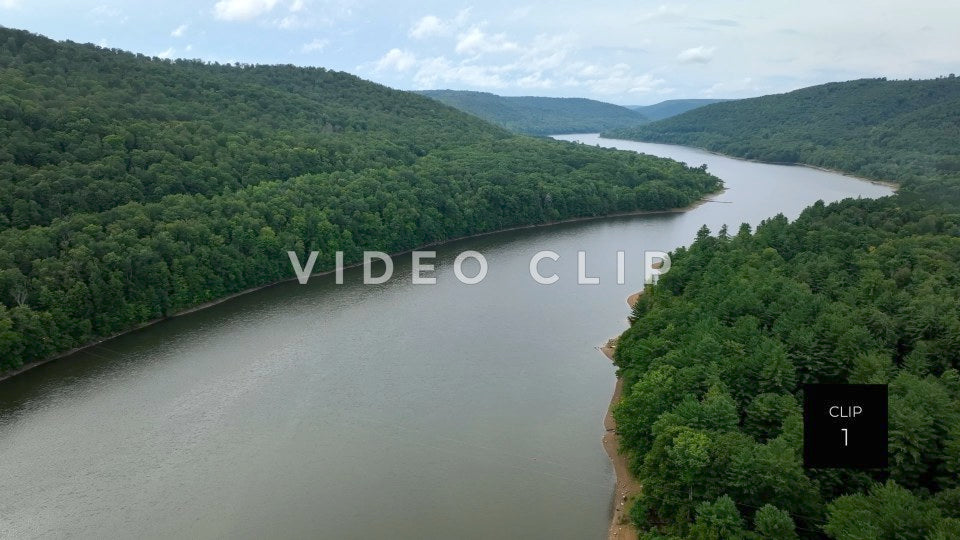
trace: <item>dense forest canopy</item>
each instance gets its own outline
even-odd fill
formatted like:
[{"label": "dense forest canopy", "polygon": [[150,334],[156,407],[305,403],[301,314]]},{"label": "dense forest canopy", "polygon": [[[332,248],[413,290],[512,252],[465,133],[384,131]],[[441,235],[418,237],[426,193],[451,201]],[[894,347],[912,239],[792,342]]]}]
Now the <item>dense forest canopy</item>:
[{"label": "dense forest canopy", "polygon": [[595,132],[632,126],[646,122],[647,118],[639,112],[613,104],[583,98],[507,97],[484,92],[445,90],[427,90],[420,93],[515,132],[537,135]]},{"label": "dense forest canopy", "polygon": [[164,60],[88,45],[54,41],[26,32],[0,28],[0,373],[226,295],[293,276],[286,250],[320,250],[316,271],[332,268],[335,251],[344,250],[347,262],[358,261],[363,249],[395,252],[464,235],[562,219],[685,206],[720,188],[719,180],[703,171],[665,159],[515,135],[428,98],[367,82],[351,75],[314,68],[207,64],[200,61]]},{"label": "dense forest canopy", "polygon": [[645,116],[649,121],[656,121],[675,116],[694,109],[715,103],[731,101],[727,99],[670,99],[652,105],[642,106],[630,106],[629,108],[638,112]]},{"label": "dense forest canopy", "polygon": [[800,163],[836,169],[875,179],[901,182],[911,190],[942,193],[949,186],[953,197],[960,198],[957,183],[942,181],[960,173],[960,77],[950,76],[930,80],[902,80],[868,79],[820,85],[781,94],[714,104],[643,126],[608,131],[611,137],[687,145],[735,156],[771,162]]},{"label": "dense forest canopy", "polygon": [[[780,215],[764,222],[753,233],[745,223],[736,231],[702,229],[693,245],[674,251],[672,269],[635,304],[632,326],[619,338],[614,358],[624,379],[624,398],[615,411],[623,448],[644,488],[630,511],[633,519],[649,538],[933,538],[960,538],[960,203],[957,198],[960,173],[943,165],[956,157],[958,80],[948,78],[931,81],[861,81],[816,87],[782,95],[713,105],[653,125],[636,135],[641,138],[693,144],[765,160],[806,147],[795,161],[829,165],[860,174],[888,172],[905,185],[899,194],[878,200],[854,200],[810,206],[793,224]],[[806,383],[877,383],[889,385],[889,470],[803,469],[802,385]]]}]

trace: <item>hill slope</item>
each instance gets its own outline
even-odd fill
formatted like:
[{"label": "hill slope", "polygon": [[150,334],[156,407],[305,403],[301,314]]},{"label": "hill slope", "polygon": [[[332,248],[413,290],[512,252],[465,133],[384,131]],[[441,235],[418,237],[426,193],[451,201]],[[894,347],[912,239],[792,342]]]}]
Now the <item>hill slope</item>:
[{"label": "hill slope", "polygon": [[517,136],[423,96],[392,90],[345,73],[289,66],[236,66],[164,60],[67,42],[60,43],[21,31],[0,28],[0,287],[0,372],[227,295],[294,276],[286,251],[320,250],[316,272],[332,268],[335,250],[345,251],[345,262],[359,261],[363,250],[396,252],[447,239],[519,225],[610,213],[684,206],[721,185],[715,177],[669,160]]},{"label": "hill slope", "polygon": [[[809,208],[792,224],[781,215],[764,222],[753,234],[745,223],[735,235],[724,228],[713,235],[704,227],[692,245],[672,252],[673,268],[634,305],[632,326],[619,338],[614,359],[624,380],[623,400],[614,411],[621,443],[643,488],[630,514],[640,528],[679,538],[822,538],[825,531],[830,538],[960,538],[960,348],[960,214],[955,207],[946,209],[896,196],[875,200],[847,200],[827,206],[820,203]],[[803,384],[889,384],[889,469],[807,469],[803,467]]]},{"label": "hill slope", "polygon": [[732,101],[727,99],[673,99],[646,106],[630,106],[629,108],[639,112],[651,121],[656,121],[681,114],[688,111],[708,105],[728,101]]},{"label": "hill slope", "polygon": [[837,169],[872,178],[907,182],[922,182],[930,176],[956,173],[960,166],[960,78],[950,77],[931,80],[890,81],[883,79],[868,79],[814,86],[787,93],[715,104],[644,126],[610,131],[610,136],[640,140],[690,145],[745,158],[776,162],[801,163]]},{"label": "hill slope", "polygon": [[515,132],[540,135],[564,133],[595,132],[635,125],[647,121],[642,114],[621,106],[583,98],[507,97],[481,92],[446,90],[428,90],[420,93]]},{"label": "hill slope", "polygon": [[[746,223],[734,234],[725,226],[714,234],[704,227],[693,244],[672,253],[673,268],[634,305],[633,324],[618,340],[614,359],[624,380],[623,400],[614,412],[623,447],[643,488],[630,513],[640,529],[681,538],[905,538],[960,538],[960,281],[960,177],[957,156],[960,80],[950,78],[925,81],[866,80],[823,85],[785,94],[711,105],[616,136],[694,145],[749,158],[810,163],[905,182],[897,195],[876,200],[847,200],[832,205],[814,204],[793,223],[778,215],[752,231]],[[887,384],[889,392],[888,469],[808,469],[803,466],[803,384]]]}]

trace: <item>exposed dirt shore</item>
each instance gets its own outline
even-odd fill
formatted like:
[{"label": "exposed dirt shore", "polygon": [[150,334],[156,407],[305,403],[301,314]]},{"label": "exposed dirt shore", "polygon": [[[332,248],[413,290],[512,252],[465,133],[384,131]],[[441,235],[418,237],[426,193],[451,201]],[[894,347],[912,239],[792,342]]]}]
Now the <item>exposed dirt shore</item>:
[{"label": "exposed dirt shore", "polygon": [[[619,452],[619,438],[616,431],[616,423],[613,417],[613,409],[621,400],[623,380],[618,377],[608,410],[604,419],[604,425],[606,432],[603,438],[603,445],[613,464],[616,475],[616,485],[613,497],[613,512],[607,538],[611,540],[634,540],[638,539],[638,533],[630,521],[628,513],[632,499],[641,491],[641,486],[637,480],[630,472],[626,457]],[[612,361],[617,339],[610,339],[600,350]],[[627,303],[632,308],[643,291],[628,296]]]}]

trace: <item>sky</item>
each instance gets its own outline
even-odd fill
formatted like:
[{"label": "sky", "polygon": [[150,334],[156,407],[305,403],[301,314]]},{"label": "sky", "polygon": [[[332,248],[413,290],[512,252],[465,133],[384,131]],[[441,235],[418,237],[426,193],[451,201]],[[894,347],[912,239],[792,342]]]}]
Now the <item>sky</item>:
[{"label": "sky", "polygon": [[626,105],[643,105],[676,98],[736,98],[783,92],[820,83],[866,77],[926,78],[960,72],[960,43],[955,26],[960,17],[960,2],[949,0],[843,0],[761,0],[668,2],[631,0],[526,2],[522,0],[386,2],[355,0],[50,0],[0,0],[0,25],[27,30],[53,38],[85,42],[167,58],[196,58],[216,62],[277,63],[322,67],[349,72],[392,87],[407,90],[443,88],[487,91],[503,95],[532,95],[591,98]]}]

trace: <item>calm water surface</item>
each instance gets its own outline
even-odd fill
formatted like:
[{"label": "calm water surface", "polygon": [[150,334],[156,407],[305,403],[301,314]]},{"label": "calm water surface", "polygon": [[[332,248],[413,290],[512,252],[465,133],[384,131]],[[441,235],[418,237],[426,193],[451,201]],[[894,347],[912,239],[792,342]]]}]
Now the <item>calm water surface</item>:
[{"label": "calm water surface", "polygon": [[[602,538],[606,535],[614,477],[601,443],[603,416],[614,385],[614,367],[594,348],[625,328],[625,296],[641,288],[643,250],[667,250],[689,243],[700,226],[752,224],[780,212],[792,218],[813,201],[888,195],[887,187],[810,169],[747,163],[681,147],[602,139],[593,134],[557,137],[675,158],[695,166],[704,163],[727,183],[727,191],[690,212],[593,221],[505,233],[454,243],[438,249],[437,286],[411,285],[409,257],[398,258],[394,279],[382,286],[361,286],[359,272],[347,270],[344,286],[316,277],[307,286],[284,284],[145,329],[0,382],[0,537],[397,538]],[[476,286],[462,285],[453,275],[452,259],[465,248],[483,252],[489,262],[488,279]],[[546,248],[558,252],[561,260],[540,263],[544,273],[556,270],[561,280],[552,286],[535,285],[527,272],[531,255]],[[576,286],[577,250],[587,250],[587,271],[601,278],[600,286]],[[616,285],[616,250],[627,251],[627,285]]]}]

